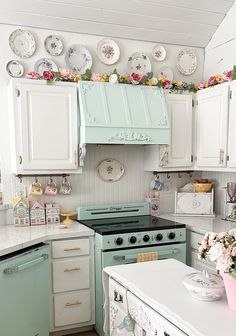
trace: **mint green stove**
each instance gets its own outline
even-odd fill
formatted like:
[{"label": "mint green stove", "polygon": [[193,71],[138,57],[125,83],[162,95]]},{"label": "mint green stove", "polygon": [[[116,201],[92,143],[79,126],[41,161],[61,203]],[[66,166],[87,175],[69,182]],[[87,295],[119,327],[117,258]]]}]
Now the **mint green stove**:
[{"label": "mint green stove", "polygon": [[159,259],[173,258],[186,263],[186,232],[185,225],[172,221],[149,215],[149,203],[133,203],[131,204],[119,204],[92,206],[78,208],[78,221],[95,231],[95,293],[96,303],[95,301],[96,321],[95,328],[99,335],[103,336],[103,320],[104,322],[103,309],[104,298],[103,296],[102,273],[104,267],[132,263],[136,262],[138,253],[157,252]]}]

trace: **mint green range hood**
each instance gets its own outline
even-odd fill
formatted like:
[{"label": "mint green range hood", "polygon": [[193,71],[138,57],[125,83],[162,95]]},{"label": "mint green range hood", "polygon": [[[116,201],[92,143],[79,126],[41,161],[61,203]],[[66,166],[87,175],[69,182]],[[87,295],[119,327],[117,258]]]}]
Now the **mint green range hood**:
[{"label": "mint green range hood", "polygon": [[116,84],[86,81],[81,81],[78,85],[79,96],[80,131],[80,142],[81,148],[86,144],[169,144],[170,140],[170,130],[167,109],[163,90],[159,88],[140,85],[120,84]]}]

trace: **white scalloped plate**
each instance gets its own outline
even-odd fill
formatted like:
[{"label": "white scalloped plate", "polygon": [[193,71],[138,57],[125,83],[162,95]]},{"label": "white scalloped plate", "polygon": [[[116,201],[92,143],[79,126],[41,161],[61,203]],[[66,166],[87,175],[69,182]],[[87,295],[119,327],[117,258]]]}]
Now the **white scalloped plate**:
[{"label": "white scalloped plate", "polygon": [[120,180],[124,173],[124,167],[118,160],[112,159],[105,159],[98,165],[97,170],[98,175],[103,181],[108,182],[114,182]]},{"label": "white scalloped plate", "polygon": [[88,49],[85,46],[76,44],[70,47],[67,51],[65,56],[65,60],[68,67],[77,74],[81,75],[85,73],[87,69],[91,69],[92,65],[92,56]]},{"label": "white scalloped plate", "polygon": [[180,73],[187,76],[193,74],[196,70],[198,64],[197,57],[193,50],[188,48],[185,48],[180,50],[177,56],[177,67]]},{"label": "white scalloped plate", "polygon": [[36,49],[36,43],[33,35],[29,31],[20,29],[16,29],[18,30],[13,31],[9,37],[9,45],[12,51],[18,56],[22,58],[27,58],[31,57],[34,53]]}]

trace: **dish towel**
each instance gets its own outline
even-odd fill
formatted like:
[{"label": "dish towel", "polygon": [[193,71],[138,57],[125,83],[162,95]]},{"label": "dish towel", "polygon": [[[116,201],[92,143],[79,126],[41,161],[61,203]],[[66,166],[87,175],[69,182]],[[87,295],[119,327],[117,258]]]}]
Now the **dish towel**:
[{"label": "dish towel", "polygon": [[158,252],[148,252],[146,253],[141,253],[137,254],[136,259],[137,262],[141,262],[152,261],[158,260]]}]

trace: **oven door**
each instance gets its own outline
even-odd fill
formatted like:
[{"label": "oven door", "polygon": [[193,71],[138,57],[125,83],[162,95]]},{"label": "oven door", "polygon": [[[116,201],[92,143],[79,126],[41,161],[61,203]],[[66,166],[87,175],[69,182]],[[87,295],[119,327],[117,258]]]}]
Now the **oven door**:
[{"label": "oven door", "polygon": [[158,259],[164,259],[171,258],[186,263],[186,243],[180,243],[178,244],[173,244],[157,246],[147,247],[143,247],[135,249],[132,248],[119,250],[109,251],[102,251],[102,267],[126,264],[134,263],[137,261],[137,257],[139,253],[154,252],[158,252]]}]

